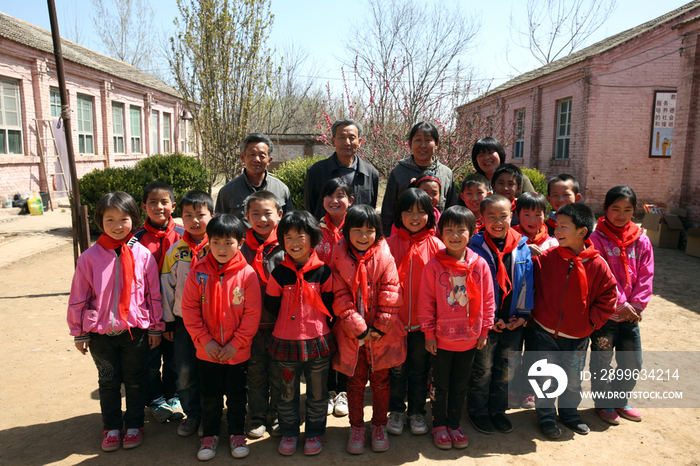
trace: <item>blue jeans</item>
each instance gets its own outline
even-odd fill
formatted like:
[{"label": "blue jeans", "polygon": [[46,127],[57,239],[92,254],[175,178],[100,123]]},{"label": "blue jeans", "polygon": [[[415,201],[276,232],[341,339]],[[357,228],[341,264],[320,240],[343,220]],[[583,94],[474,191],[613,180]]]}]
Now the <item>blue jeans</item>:
[{"label": "blue jeans", "polygon": [[277,409],[279,394],[279,372],[276,361],[273,360],[269,352],[269,348],[273,329],[262,329],[257,332],[252,341],[251,356],[248,362],[248,395],[249,423],[252,428],[264,425],[269,421],[271,423],[278,418]]},{"label": "blue jeans", "polygon": [[[591,388],[593,392],[627,392],[634,389],[636,382],[633,377],[614,378],[612,382],[605,375],[605,380],[601,380],[601,374],[611,369],[612,358],[614,354],[618,369],[634,371],[642,368],[641,338],[638,323],[625,322],[615,322],[609,319],[601,328],[594,331],[591,335],[591,350],[590,369],[592,373],[596,373],[596,377],[591,379]],[[621,408],[628,404],[627,396],[610,399],[595,399],[595,407],[599,409],[606,408]]]},{"label": "blue jeans", "polygon": [[406,411],[406,405],[404,401],[408,394],[408,415],[420,414],[426,415],[425,407],[427,392],[427,383],[431,360],[430,355],[425,348],[425,334],[420,330],[407,333],[407,357],[404,363],[390,370],[390,390],[389,411],[394,411],[402,413]]},{"label": "blue jeans", "polygon": [[279,421],[283,436],[288,437],[298,437],[300,433],[300,380],[303,372],[306,382],[306,407],[305,434],[306,438],[321,437],[325,434],[327,417],[328,402],[327,379],[332,357],[328,356],[307,361],[277,361],[280,375],[280,394],[278,404]]},{"label": "blue jeans", "polygon": [[174,337],[173,346],[177,370],[177,386],[179,398],[181,402],[183,410],[188,417],[199,420],[201,416],[200,391],[199,370],[199,364],[196,354],[196,350],[190,335],[186,329],[181,317],[176,317],[176,326]]},{"label": "blue jeans", "polygon": [[[567,338],[555,338],[537,324],[533,340],[535,346],[534,350],[542,353],[540,357],[546,357],[548,363],[559,365],[566,373],[568,380],[567,389],[558,397],[559,407],[559,418],[564,423],[579,421],[580,417],[578,407],[582,398],[581,391],[581,372],[585,366],[586,354],[590,338],[571,339]],[[536,397],[536,409],[538,421],[540,425],[546,422],[556,422],[555,398],[542,398]]]},{"label": "blue jeans", "polygon": [[[483,349],[477,350],[474,358],[468,391],[468,411],[470,416],[504,414],[508,406],[508,382],[513,379],[519,364],[522,339],[522,326],[512,331],[505,329],[500,333],[491,330],[488,335],[488,340]],[[509,358],[517,362],[509,365]]]},{"label": "blue jeans", "polygon": [[[161,338],[161,343],[156,347],[148,350],[146,357],[146,375],[145,400],[146,405],[150,405],[157,404],[175,397],[177,397],[177,366],[175,358],[173,342]],[[161,376],[161,357],[162,359],[162,379]]]}]

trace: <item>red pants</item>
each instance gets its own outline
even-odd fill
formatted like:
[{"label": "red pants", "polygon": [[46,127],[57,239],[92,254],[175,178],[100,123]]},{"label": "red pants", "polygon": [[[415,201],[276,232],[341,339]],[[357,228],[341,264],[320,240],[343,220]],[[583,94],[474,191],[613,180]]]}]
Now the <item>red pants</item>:
[{"label": "red pants", "polygon": [[386,369],[370,372],[371,368],[369,359],[370,355],[365,345],[359,347],[358,359],[354,376],[348,378],[347,385],[347,390],[350,424],[354,427],[364,427],[363,413],[364,409],[364,393],[367,380],[369,379],[372,392],[372,406],[373,412],[371,421],[373,426],[385,426],[387,423],[387,416],[390,394],[390,370]]}]

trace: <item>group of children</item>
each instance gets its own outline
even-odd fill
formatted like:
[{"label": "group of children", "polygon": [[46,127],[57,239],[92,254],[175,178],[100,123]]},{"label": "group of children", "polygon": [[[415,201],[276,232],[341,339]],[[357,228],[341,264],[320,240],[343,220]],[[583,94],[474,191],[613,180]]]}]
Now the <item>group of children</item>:
[{"label": "group of children", "polygon": [[[158,420],[183,418],[177,432],[184,437],[200,430],[199,460],[212,459],[216,453],[225,396],[230,449],[236,459],[249,455],[246,437],[261,438],[267,429],[282,437],[278,449],[282,455],[294,455],[300,433],[300,379],[306,380],[305,455],[321,453],[328,413],[348,414],[351,427],[347,451],[360,455],[369,441],[373,452],[389,449],[388,433],[400,436],[407,421],[413,434],[428,433],[425,404],[431,374],[434,397],[431,402],[433,443],[440,449],[465,448],[469,442],[460,425],[465,401],[472,426],[481,433],[510,432],[513,428],[505,413],[509,406],[535,407],[542,432],[548,439],[560,436],[553,398],[537,398],[519,379],[517,360],[523,349],[544,352],[568,370],[568,387],[560,397],[559,420],[580,435],[589,432],[575,408],[580,401],[580,374],[590,341],[592,370],[610,368],[614,350],[635,353],[635,357],[617,358],[621,368],[641,368],[641,346],[638,323],[651,296],[653,253],[648,239],[632,221],[637,199],[630,187],[611,188],[596,227],[591,209],[581,203],[576,180],[564,174],[549,181],[549,201],[555,211],[547,218],[547,198],[534,192],[515,198],[523,175],[514,165],[502,164],[490,181],[478,173],[464,179],[460,196],[464,204],[437,211],[438,179],[419,179],[399,197],[391,235],[384,239],[380,215],[368,205],[355,205],[352,187],[342,178],[329,180],[321,193],[326,214],[320,223],[305,210],[282,215],[279,201],[267,190],[254,193],[244,203],[249,229],[234,215],[213,215],[213,201],[205,192],[190,191],[181,198],[183,233],[170,215],[175,206],[172,188],[157,182],[146,187],[143,207],[149,215],[139,244],[140,211],[134,200],[124,192],[107,193],[98,203],[94,217],[104,234],[78,260],[68,308],[68,325],[81,354],[89,350],[98,369],[104,451],[134,448],[142,442],[145,405]],[[624,417],[641,421],[641,414],[621,399],[595,401],[601,418],[616,425]],[[150,390],[141,383],[163,355],[163,389]],[[365,386],[369,380],[372,393],[372,426],[368,441],[363,416]],[[166,387],[165,365],[175,369],[176,394]],[[120,386],[126,387],[126,411],[122,416]],[[631,390],[624,381],[612,390]],[[593,388],[608,391],[598,380]]]}]

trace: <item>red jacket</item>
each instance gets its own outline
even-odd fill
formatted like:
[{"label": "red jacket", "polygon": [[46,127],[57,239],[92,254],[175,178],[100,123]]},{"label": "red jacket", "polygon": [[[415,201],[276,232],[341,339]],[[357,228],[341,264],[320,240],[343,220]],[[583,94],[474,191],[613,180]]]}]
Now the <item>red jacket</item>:
[{"label": "red jacket", "polygon": [[578,279],[570,278],[573,273],[573,262],[561,257],[557,247],[543,252],[540,257],[533,257],[535,294],[534,307],[531,314],[536,322],[556,338],[584,338],[590,335],[594,329],[599,329],[615,311],[617,296],[616,281],[608,265],[602,257],[598,256],[583,261],[588,284],[587,309],[583,307]]},{"label": "red jacket", "polygon": [[[257,331],[261,315],[262,303],[259,281],[254,269],[248,264],[236,274],[226,274],[221,278],[218,273],[213,273],[205,260],[199,260],[190,271],[184,288],[182,300],[182,317],[195,346],[197,359],[217,363],[238,364],[250,358],[252,340]],[[214,328],[213,312],[207,294],[207,280],[222,280],[223,321],[219,328]],[[223,346],[229,343],[238,350],[233,359],[225,361],[210,359],[203,347],[213,339]]]},{"label": "red jacket", "polygon": [[[410,262],[408,275],[399,277],[404,299],[399,311],[399,316],[407,331],[419,331],[421,326],[418,318],[418,313],[417,306],[421,289],[421,279],[423,272],[425,266],[415,259]],[[386,240],[398,270],[404,257],[409,253],[411,246],[410,242],[400,237],[398,233],[393,235]],[[426,265],[434,256],[436,252],[445,247],[441,241],[431,234],[428,234],[418,243],[419,253]]]},{"label": "red jacket", "polygon": [[366,263],[371,297],[362,297],[368,304],[366,318],[359,313],[353,298],[352,284],[355,274],[357,262],[346,239],[342,238],[335,247],[331,267],[334,279],[334,293],[333,312],[340,319],[333,327],[332,331],[338,346],[338,351],[333,357],[333,368],[349,376],[354,375],[358,357],[360,336],[364,336],[370,326],[384,334],[378,341],[366,340],[365,344],[370,353],[372,370],[380,370],[398,366],[405,361],[407,348],[406,337],[407,333],[398,316],[398,310],[402,303],[401,290],[393,257],[385,240],[381,239],[377,245],[379,249]]}]

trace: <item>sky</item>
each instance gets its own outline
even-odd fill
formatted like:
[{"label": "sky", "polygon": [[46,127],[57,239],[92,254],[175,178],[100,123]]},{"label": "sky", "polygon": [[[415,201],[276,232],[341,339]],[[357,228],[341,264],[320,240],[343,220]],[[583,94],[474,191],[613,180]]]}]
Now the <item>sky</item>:
[{"label": "sky", "polygon": [[[286,44],[293,43],[295,47],[308,52],[307,74],[317,76],[320,85],[330,84],[332,89],[339,90],[342,84],[341,64],[338,58],[344,56],[345,47],[352,39],[349,34],[352,25],[365,17],[368,11],[366,0],[345,0],[341,2],[326,0],[272,0],[272,12],[275,18],[269,43],[271,47],[282,50]],[[507,81],[511,77],[538,67],[539,63],[524,50],[518,49],[511,44],[511,62],[515,56],[519,66],[517,71],[510,67],[505,57],[505,50],[510,41],[508,22],[511,11],[517,17],[525,17],[524,0],[491,0],[487,2],[478,2],[462,0],[457,3],[463,11],[480,19],[482,24],[476,47],[464,57],[475,67],[477,79],[493,88]],[[609,19],[588,41],[588,45],[662,15],[687,3],[681,0],[618,0],[618,6]],[[82,33],[86,38],[80,44],[102,52],[99,40],[94,33],[90,16],[93,9],[91,0],[55,0],[61,34],[70,38],[69,25],[82,24]],[[5,0],[0,7],[0,11],[40,27],[50,30],[47,2],[42,0],[30,0],[16,1]],[[156,12],[156,27],[168,31],[174,31],[172,24],[177,11],[176,0],[150,0]],[[422,0],[429,3],[442,0]]]}]

